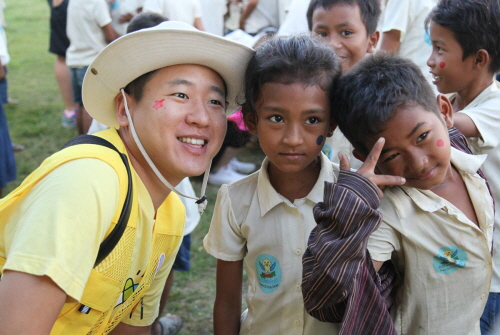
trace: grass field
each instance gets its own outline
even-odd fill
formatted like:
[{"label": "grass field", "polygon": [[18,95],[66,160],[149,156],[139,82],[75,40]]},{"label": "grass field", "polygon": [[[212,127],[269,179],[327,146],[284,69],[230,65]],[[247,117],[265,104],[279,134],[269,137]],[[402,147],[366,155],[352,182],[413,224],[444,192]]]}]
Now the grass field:
[{"label": "grass field", "polygon": [[[7,192],[14,188],[49,155],[59,149],[67,140],[76,135],[76,131],[63,128],[60,121],[63,107],[53,72],[55,56],[47,52],[48,46],[49,8],[46,0],[19,0],[8,1],[5,12],[7,23],[7,33],[11,58],[10,69],[8,76],[10,96],[21,101],[18,105],[7,105],[6,110],[12,141],[27,146],[24,151],[16,153],[16,159],[18,171],[18,179],[7,186]],[[209,187],[208,191],[209,205],[198,227],[193,233],[192,256],[192,270],[186,273],[177,273],[167,308],[168,312],[180,315],[185,323],[179,334],[212,334],[212,309],[215,293],[215,260],[203,250],[202,240],[208,229],[216,196],[217,188]],[[260,163],[263,154],[257,149],[246,149],[240,155],[240,159]],[[197,177],[193,182],[196,191],[200,189],[200,181]]]}]

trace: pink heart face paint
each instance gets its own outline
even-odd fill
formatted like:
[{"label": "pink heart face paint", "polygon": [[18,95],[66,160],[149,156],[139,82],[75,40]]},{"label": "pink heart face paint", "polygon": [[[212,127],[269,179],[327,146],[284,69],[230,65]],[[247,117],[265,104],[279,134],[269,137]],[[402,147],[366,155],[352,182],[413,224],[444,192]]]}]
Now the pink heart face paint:
[{"label": "pink heart face paint", "polygon": [[155,100],[155,104],[151,107],[154,108],[156,110],[157,110],[162,107],[163,107],[163,101],[166,99],[161,99],[163,100]]},{"label": "pink heart face paint", "polygon": [[321,145],[323,142],[324,137],[321,135],[317,138],[316,143],[317,141],[317,145]]},{"label": "pink heart face paint", "polygon": [[444,145],[444,141],[442,139],[438,139],[436,143],[437,146],[439,147],[443,147]]},{"label": "pink heart face paint", "polygon": [[444,69],[443,68],[447,65],[446,64],[445,62],[440,62],[439,64],[440,68]]}]

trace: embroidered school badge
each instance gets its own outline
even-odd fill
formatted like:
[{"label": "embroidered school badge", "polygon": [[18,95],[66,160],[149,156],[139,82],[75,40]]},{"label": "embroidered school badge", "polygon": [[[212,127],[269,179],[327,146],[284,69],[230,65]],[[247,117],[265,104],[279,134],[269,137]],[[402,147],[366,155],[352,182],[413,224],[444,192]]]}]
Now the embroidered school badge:
[{"label": "embroidered school badge", "polygon": [[333,152],[331,147],[327,144],[325,143],[322,149],[322,151],[328,158],[330,161],[332,158]]},{"label": "embroidered school badge", "polygon": [[256,265],[256,272],[260,287],[264,293],[271,293],[276,290],[279,286],[281,282],[282,276],[282,271],[278,260],[274,257],[267,254],[263,254],[257,257],[255,267]]},{"label": "embroidered school badge", "polygon": [[437,272],[443,274],[447,274],[452,273],[466,266],[468,256],[466,252],[462,249],[458,247],[454,246],[447,246],[439,249],[437,255],[434,257],[433,264],[434,267]]}]

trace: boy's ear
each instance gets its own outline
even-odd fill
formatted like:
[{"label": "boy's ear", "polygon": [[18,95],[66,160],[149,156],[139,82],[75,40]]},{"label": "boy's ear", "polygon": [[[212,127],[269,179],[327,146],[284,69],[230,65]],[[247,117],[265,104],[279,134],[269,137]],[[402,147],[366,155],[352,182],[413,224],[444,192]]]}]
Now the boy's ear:
[{"label": "boy's ear", "polygon": [[257,135],[257,123],[256,119],[255,114],[251,113],[245,113],[244,116],[244,120],[245,124],[248,129],[249,133],[253,135]]},{"label": "boy's ear", "polygon": [[369,39],[368,44],[367,53],[374,53],[376,49],[380,36],[380,32],[377,30],[371,34],[368,38]]},{"label": "boy's ear", "polygon": [[449,100],[445,95],[439,94],[438,93],[437,100],[437,101],[441,115],[448,129],[449,128],[453,126],[453,109],[451,104]]},{"label": "boy's ear", "polygon": [[[115,97],[116,115],[117,119],[120,126],[121,127],[125,127],[129,125],[129,121],[126,114],[124,100],[123,95],[121,92]],[[131,104],[131,100],[132,100],[129,94],[125,92],[126,97],[127,95],[127,101],[130,112]]]},{"label": "boy's ear", "polygon": [[367,156],[361,153],[355,149],[352,152],[354,157],[359,160],[363,162],[365,162],[366,158],[367,158]]},{"label": "boy's ear", "polygon": [[475,57],[475,61],[474,64],[477,68],[482,69],[486,67],[489,67],[490,61],[490,57],[488,52],[484,49],[480,49],[476,54],[474,57]]}]

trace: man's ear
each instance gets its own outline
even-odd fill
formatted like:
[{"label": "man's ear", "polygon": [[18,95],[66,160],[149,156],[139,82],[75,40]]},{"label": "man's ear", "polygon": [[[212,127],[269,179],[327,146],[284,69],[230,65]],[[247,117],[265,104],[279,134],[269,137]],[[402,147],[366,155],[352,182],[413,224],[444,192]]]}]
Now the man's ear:
[{"label": "man's ear", "polygon": [[489,67],[490,63],[490,56],[488,52],[484,49],[479,49],[481,50],[478,50],[475,56],[474,55],[475,59],[474,64],[476,68],[481,69],[486,68],[484,67]]},{"label": "man's ear", "polygon": [[367,53],[374,53],[376,49],[380,36],[380,32],[377,30],[371,34],[368,38],[369,39],[368,44]]},{"label": "man's ear", "polygon": [[[124,95],[120,92],[115,98],[115,103],[116,109],[115,111],[118,122],[120,126],[121,127],[125,127],[129,125],[129,123],[125,110]],[[130,113],[131,101],[133,100],[129,94],[125,92],[126,93],[124,93],[127,98],[128,108],[129,106],[129,111]]]},{"label": "man's ear", "polygon": [[331,120],[330,126],[327,134],[327,137],[331,137],[332,136],[334,132],[337,127],[337,125],[335,121]]},{"label": "man's ear", "polygon": [[451,104],[449,100],[445,95],[439,94],[437,97],[437,101],[440,112],[443,119],[448,129],[449,128],[453,126],[453,109]]},{"label": "man's ear", "polygon": [[257,124],[255,112],[253,113],[244,113],[243,116],[245,124],[248,129],[249,133],[253,135],[257,135]]},{"label": "man's ear", "polygon": [[367,156],[361,153],[355,149],[352,152],[352,153],[354,157],[362,162],[366,162],[365,161],[367,157]]}]

